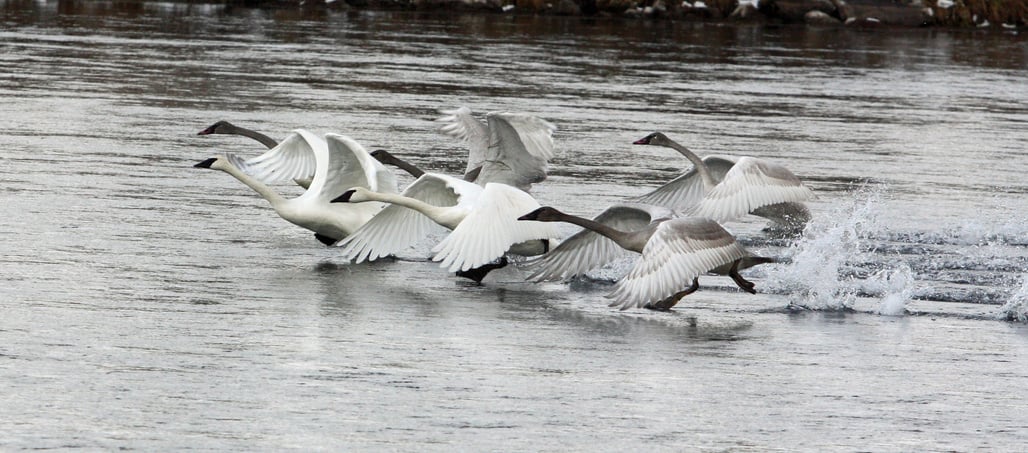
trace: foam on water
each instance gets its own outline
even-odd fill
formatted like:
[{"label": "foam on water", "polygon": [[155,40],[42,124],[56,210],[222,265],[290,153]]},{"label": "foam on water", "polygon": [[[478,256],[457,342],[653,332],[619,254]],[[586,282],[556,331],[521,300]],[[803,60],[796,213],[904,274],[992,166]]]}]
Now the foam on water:
[{"label": "foam on water", "polygon": [[998,318],[1004,320],[1023,322],[1028,324],[1028,274],[1024,274],[1020,288],[1012,294],[1009,300],[1000,308]]},{"label": "foam on water", "polygon": [[901,264],[895,269],[887,271],[883,270],[868,279],[868,288],[877,284],[881,298],[877,310],[878,314],[889,316],[900,316],[906,314],[906,305],[913,297],[915,286],[915,276],[913,270],[907,264]]},{"label": "foam on water", "polygon": [[771,291],[788,294],[791,306],[810,310],[850,310],[858,294],[879,293],[883,300],[878,312],[891,315],[903,314],[906,301],[912,296],[915,277],[910,267],[905,265],[894,269],[878,268],[869,278],[862,264],[873,262],[874,244],[868,237],[880,235],[884,227],[879,224],[877,215],[881,202],[882,188],[860,190],[847,205],[839,207],[827,215],[817,217],[806,227],[801,238],[783,251],[785,263],[773,266],[768,272],[766,287]]}]

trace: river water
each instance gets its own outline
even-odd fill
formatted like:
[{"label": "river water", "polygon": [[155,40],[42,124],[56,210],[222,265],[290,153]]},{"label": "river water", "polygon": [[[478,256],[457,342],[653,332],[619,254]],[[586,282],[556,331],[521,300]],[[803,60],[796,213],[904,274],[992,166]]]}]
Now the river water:
[{"label": "river water", "polygon": [[[487,15],[448,17],[395,12],[269,11],[198,4],[0,1],[0,338],[0,449],[179,450],[626,451],[919,451],[1020,450],[1028,440],[1028,327],[1017,319],[1028,317],[1028,88],[1028,45],[1023,34],[919,29],[874,31]],[[194,135],[220,118],[282,138],[293,128],[349,134],[369,148],[387,148],[426,168],[456,174],[464,168],[462,145],[433,131],[439,108],[533,111],[559,126],[550,178],[533,190],[540,202],[588,216],[623,196],[641,194],[682,172],[688,164],[672,150],[629,143],[660,129],[698,152],[756,156],[787,165],[816,191],[813,221],[799,240],[770,238],[754,218],[726,225],[755,252],[783,258],[784,263],[746,271],[760,293],[742,294],[724,277],[703,277],[703,288],[668,313],[609,309],[603,297],[625,262],[574,283],[530,284],[512,267],[493,273],[481,286],[464,283],[425,260],[426,246],[391,261],[351,266],[304,231],[278,218],[265,201],[226,174],[192,168],[193,164],[222,151],[256,156],[262,146],[242,137]]]}]

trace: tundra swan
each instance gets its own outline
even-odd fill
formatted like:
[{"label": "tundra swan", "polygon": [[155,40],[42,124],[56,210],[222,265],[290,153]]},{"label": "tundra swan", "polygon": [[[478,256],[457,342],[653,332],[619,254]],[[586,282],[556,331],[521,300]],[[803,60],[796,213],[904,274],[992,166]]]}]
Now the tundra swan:
[{"label": "tundra swan", "polygon": [[629,199],[636,202],[660,205],[692,216],[707,217],[719,222],[729,221],[750,213],[767,218],[790,229],[802,228],[810,217],[809,211],[801,202],[813,198],[814,194],[791,171],[780,165],[751,157],[708,156],[702,159],[686,147],[670,139],[659,131],[633,142],[638,145],[651,145],[668,147],[677,150],[693,164],[693,168],[679,177],[649,193]]},{"label": "tundra swan", "polygon": [[400,194],[380,193],[357,187],[337,198],[335,202],[358,203],[372,201],[390,204],[374,218],[338,244],[346,258],[358,263],[398,253],[428,234],[434,223],[452,231],[433,250],[433,260],[459,275],[480,281],[488,271],[505,264],[490,266],[493,261],[507,253],[525,256],[539,255],[548,251],[558,234],[555,227],[537,222],[517,222],[517,216],[540,206],[531,196],[516,188],[498,183],[489,183],[484,187],[450,176],[426,172]]},{"label": "tundra swan", "polygon": [[[635,306],[661,310],[670,309],[683,297],[698,289],[698,275],[708,272],[728,274],[742,290],[754,293],[754,285],[738,274],[738,269],[773,260],[753,256],[735,241],[734,237],[715,221],[697,217],[672,217],[672,212],[662,207],[640,204],[619,204],[610,207],[593,220],[567,214],[551,207],[540,207],[518,219],[546,222],[566,222],[581,226],[584,230],[568,238],[544,256],[528,263],[527,267],[533,271],[528,279],[539,281],[569,278],[612,261],[629,251],[641,254],[628,274],[617,283],[614,290],[606,297],[613,299],[612,307],[620,305],[622,310]],[[682,289],[685,282],[693,282],[689,288]]]},{"label": "tundra swan", "polygon": [[329,245],[351,234],[379,212],[384,205],[377,203],[358,205],[331,204],[331,200],[352,187],[358,186],[382,192],[397,192],[394,174],[374,160],[360,144],[348,137],[336,134],[326,134],[324,140],[307,131],[297,129],[267,154],[272,155],[296,155],[307,153],[313,156],[316,164],[310,186],[301,196],[287,199],[268,186],[265,181],[272,181],[290,177],[296,174],[296,168],[279,166],[274,159],[254,162],[243,160],[232,155],[216,156],[198,163],[194,167],[220,170],[226,172],[250,187],[269,202],[280,217],[292,223],[312,231],[320,242]]}]

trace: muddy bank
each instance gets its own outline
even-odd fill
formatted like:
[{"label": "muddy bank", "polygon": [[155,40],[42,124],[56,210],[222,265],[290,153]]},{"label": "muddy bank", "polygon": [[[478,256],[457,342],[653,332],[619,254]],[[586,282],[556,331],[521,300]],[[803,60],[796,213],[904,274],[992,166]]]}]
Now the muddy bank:
[{"label": "muddy bank", "polygon": [[[927,26],[987,28],[1005,30],[1023,29],[1028,23],[1028,0],[744,0],[425,0],[335,0],[324,4],[333,9],[378,9],[516,14],[537,14],[628,17],[632,18],[780,23],[803,23],[815,26],[882,27],[922,27]],[[248,6],[304,6],[321,5],[320,0],[299,2],[283,1],[248,1]]]}]

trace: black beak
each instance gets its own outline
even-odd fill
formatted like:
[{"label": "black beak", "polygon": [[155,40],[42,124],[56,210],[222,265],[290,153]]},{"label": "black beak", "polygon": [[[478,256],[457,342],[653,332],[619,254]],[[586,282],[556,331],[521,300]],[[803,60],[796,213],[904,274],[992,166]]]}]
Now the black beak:
[{"label": "black beak", "polygon": [[355,190],[348,190],[338,197],[330,201],[333,203],[342,203],[349,202],[351,197],[355,192]]},{"label": "black beak", "polygon": [[210,158],[205,160],[194,165],[195,168],[211,168],[211,167],[216,160],[217,162],[217,158]]},{"label": "black beak", "polygon": [[648,136],[633,142],[633,144],[638,145],[646,145],[650,144],[650,137]]},{"label": "black beak", "polygon": [[537,220],[540,212],[542,208],[539,208],[529,213],[519,217],[517,220],[521,221],[530,220]]},{"label": "black beak", "polygon": [[214,131],[217,126],[218,125],[213,125],[197,133],[197,135],[207,135],[214,134]]}]

